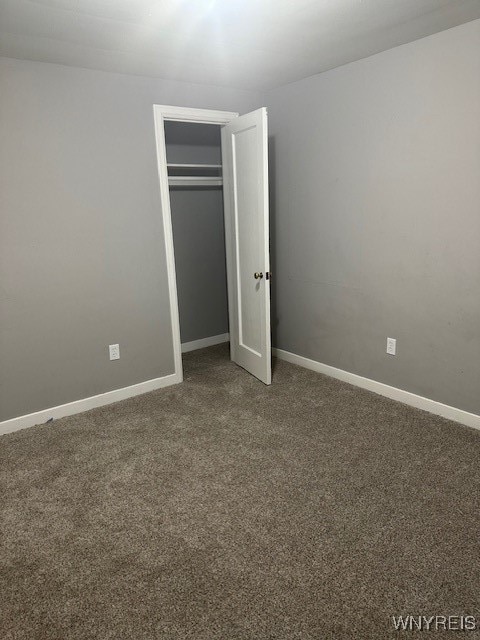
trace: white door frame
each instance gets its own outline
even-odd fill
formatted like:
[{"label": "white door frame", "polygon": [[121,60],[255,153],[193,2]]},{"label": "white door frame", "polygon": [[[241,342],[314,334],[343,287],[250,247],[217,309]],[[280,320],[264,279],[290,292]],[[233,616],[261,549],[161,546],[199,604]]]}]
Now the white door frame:
[{"label": "white door frame", "polygon": [[164,236],[169,296],[170,312],[174,358],[174,373],[179,383],[183,381],[183,373],[179,316],[174,249],[167,165],[164,121],[188,122],[223,125],[240,115],[236,112],[230,112],[163,105],[153,105],[158,170],[160,189],[160,199]]}]

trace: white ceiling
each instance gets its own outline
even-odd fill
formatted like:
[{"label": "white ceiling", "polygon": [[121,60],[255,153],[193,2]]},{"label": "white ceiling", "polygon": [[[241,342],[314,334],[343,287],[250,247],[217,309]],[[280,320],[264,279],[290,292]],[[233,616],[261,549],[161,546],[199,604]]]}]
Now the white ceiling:
[{"label": "white ceiling", "polygon": [[0,55],[186,81],[258,89],[265,89],[302,78],[480,17],[480,0],[0,0]]}]

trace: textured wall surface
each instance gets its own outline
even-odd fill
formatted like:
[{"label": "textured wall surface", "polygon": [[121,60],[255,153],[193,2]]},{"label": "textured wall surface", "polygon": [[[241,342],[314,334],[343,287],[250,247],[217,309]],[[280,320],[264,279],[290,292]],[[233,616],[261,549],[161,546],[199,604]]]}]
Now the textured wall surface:
[{"label": "textured wall surface", "polygon": [[179,309],[181,339],[183,343],[221,334],[228,333],[228,312],[223,201],[221,188],[201,188],[199,189],[172,189],[170,193]]},{"label": "textured wall surface", "polygon": [[[0,421],[172,373],[173,356],[163,236],[159,198],[152,104],[169,104],[245,112],[259,106],[261,99],[255,93],[129,76],[2,58],[0,62],[0,393]],[[121,359],[110,363],[107,350],[110,343],[120,343]]]},{"label": "textured wall surface", "polygon": [[[270,92],[267,96],[270,123],[272,234],[274,285],[274,344],[285,350],[476,413],[480,410],[480,21],[475,21]],[[387,336],[397,338],[397,357],[385,355]]]}]

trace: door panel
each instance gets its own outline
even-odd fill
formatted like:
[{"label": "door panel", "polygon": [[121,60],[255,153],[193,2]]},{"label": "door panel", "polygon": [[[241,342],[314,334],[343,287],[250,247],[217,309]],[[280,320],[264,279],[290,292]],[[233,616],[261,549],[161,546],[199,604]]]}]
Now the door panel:
[{"label": "door panel", "polygon": [[223,158],[227,268],[229,276],[229,305],[231,357],[238,364],[267,384],[271,384],[270,298],[268,199],[267,122],[267,109],[263,108],[233,120],[222,128],[222,152]]}]

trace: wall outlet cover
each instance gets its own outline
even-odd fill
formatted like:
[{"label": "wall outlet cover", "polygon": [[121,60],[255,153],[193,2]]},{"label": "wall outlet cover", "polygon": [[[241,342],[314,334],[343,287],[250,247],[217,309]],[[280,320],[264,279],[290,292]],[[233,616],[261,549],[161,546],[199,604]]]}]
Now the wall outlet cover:
[{"label": "wall outlet cover", "polygon": [[113,345],[109,345],[109,356],[110,360],[116,360],[120,359],[120,355],[119,344],[111,344]]},{"label": "wall outlet cover", "polygon": [[390,355],[396,355],[396,339],[387,337],[387,344],[386,353]]}]

